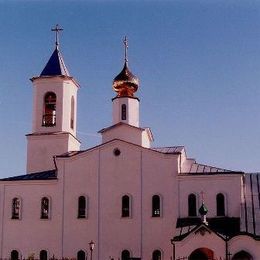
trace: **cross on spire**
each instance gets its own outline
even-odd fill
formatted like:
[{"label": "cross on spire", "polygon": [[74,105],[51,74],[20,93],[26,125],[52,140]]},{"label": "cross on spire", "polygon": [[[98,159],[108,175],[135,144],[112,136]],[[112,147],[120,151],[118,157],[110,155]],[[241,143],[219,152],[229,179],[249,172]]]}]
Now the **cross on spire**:
[{"label": "cross on spire", "polygon": [[128,56],[127,58],[128,54],[127,56],[128,52],[127,54],[128,46],[128,41],[126,35],[123,41],[124,45],[124,59],[127,64],[128,60]]},{"label": "cross on spire", "polygon": [[59,44],[59,32],[64,30],[62,29],[64,28],[60,28],[58,24],[56,24],[55,28],[52,28],[51,31],[55,32],[55,44],[57,48]]}]

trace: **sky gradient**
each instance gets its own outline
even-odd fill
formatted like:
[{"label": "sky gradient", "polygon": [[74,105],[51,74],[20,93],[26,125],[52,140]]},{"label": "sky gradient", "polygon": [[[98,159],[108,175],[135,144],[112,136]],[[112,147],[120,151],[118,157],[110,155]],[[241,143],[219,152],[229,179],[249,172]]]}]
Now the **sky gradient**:
[{"label": "sky gradient", "polygon": [[51,30],[58,22],[64,30],[60,37],[60,48],[70,74],[80,83],[81,87],[78,93],[78,136],[84,149],[100,143],[101,139],[97,131],[112,124],[112,105],[111,100],[115,95],[111,87],[113,78],[121,71],[123,64],[123,39],[126,34],[129,40],[129,66],[132,72],[139,77],[141,83],[137,94],[141,102],[140,110],[141,126],[151,126],[155,139],[154,146],[164,146],[185,145],[188,157],[196,158],[197,162],[234,170],[253,172],[260,171],[260,15],[260,1],[238,1],[216,0],[194,1],[190,0],[170,1],[22,1],[0,1],[0,59],[1,63],[0,76],[0,117],[1,121],[0,134],[0,177],[24,174],[26,167],[26,134],[31,133],[32,117],[32,85],[29,79],[40,74],[54,49],[55,37]]}]

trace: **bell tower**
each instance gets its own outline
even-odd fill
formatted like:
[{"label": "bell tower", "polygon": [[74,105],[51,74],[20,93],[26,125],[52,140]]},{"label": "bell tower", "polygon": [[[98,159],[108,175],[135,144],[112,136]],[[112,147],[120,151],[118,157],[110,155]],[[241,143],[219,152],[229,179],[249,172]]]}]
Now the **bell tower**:
[{"label": "bell tower", "polygon": [[31,80],[33,85],[33,110],[32,133],[27,135],[27,173],[39,172],[53,169],[55,168],[53,156],[67,152],[80,150],[80,143],[76,137],[77,109],[77,93],[79,85],[69,73],[66,67],[59,48],[59,34],[63,29],[56,25],[57,26],[51,30],[55,33],[55,48],[49,60],[40,75],[32,78]]},{"label": "bell tower", "polygon": [[139,84],[139,79],[134,75],[133,75],[128,66],[128,55],[127,57],[128,43],[126,36],[123,41],[124,43],[124,66],[121,72],[114,78],[113,83],[113,89],[118,95],[112,99],[113,105],[113,125],[122,122],[139,128],[139,102],[140,102],[138,98],[133,95],[138,90]]},{"label": "bell tower", "polygon": [[103,129],[98,132],[102,134],[102,142],[104,143],[116,139],[118,139],[132,143],[145,147],[150,147],[153,140],[153,136],[150,128],[141,128],[139,125],[139,98],[135,96],[135,92],[138,90],[139,84],[139,80],[130,70],[128,66],[128,55],[127,57],[128,43],[126,36],[123,41],[124,43],[124,65],[122,71],[114,78],[112,88],[116,92],[116,96],[112,100],[113,119],[112,126]]}]

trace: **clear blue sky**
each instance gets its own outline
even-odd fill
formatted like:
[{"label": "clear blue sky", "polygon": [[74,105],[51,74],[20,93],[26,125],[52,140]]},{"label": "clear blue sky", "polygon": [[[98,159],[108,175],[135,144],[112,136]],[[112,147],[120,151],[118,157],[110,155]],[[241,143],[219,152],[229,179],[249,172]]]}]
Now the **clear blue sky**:
[{"label": "clear blue sky", "polygon": [[54,48],[54,36],[50,29],[58,22],[64,29],[60,38],[62,53],[69,71],[81,84],[78,103],[78,135],[84,149],[100,142],[97,131],[111,124],[111,99],[114,95],[111,86],[113,78],[121,71],[123,63],[123,49],[122,40],[125,34],[129,39],[129,64],[132,72],[139,77],[141,84],[138,95],[141,101],[141,125],[151,127],[155,138],[154,146],[185,145],[189,157],[196,158],[198,162],[230,169],[252,172],[260,171],[260,1],[219,0],[133,1],[24,1],[0,1],[0,91],[0,117],[1,121],[0,134],[0,177],[24,174],[26,166],[26,134],[31,132],[32,104],[32,87],[29,78],[39,74],[45,65]]}]

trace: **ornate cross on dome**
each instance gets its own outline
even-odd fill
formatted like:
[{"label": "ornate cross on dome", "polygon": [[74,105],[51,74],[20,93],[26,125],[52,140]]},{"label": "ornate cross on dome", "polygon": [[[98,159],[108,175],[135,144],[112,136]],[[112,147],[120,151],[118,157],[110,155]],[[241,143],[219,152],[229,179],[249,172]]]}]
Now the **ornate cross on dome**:
[{"label": "ornate cross on dome", "polygon": [[55,28],[53,28],[50,30],[55,32],[55,44],[57,48],[59,44],[59,38],[58,35],[59,37],[59,32],[64,30],[58,26],[60,25],[56,24]]},{"label": "ornate cross on dome", "polygon": [[126,35],[123,42],[125,47],[124,48],[124,56],[125,62],[128,62],[127,52],[128,48],[128,41]]}]

